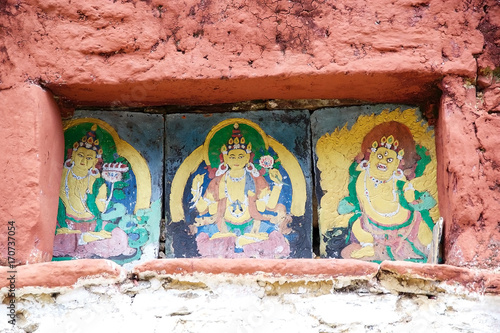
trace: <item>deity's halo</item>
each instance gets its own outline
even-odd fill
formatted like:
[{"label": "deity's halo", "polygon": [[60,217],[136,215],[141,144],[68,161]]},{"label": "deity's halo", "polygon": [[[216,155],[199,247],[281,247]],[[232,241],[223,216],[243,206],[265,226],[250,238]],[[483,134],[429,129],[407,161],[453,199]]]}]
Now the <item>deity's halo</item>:
[{"label": "deity's halo", "polygon": [[228,139],[230,138],[235,124],[237,124],[240,131],[246,142],[252,144],[252,150],[255,152],[260,150],[261,147],[267,150],[269,146],[268,137],[262,129],[255,123],[247,119],[239,118],[229,118],[215,125],[207,135],[203,147],[203,158],[206,164],[211,166],[213,168],[217,168],[220,163],[219,157],[221,152],[222,145],[227,144]]},{"label": "deity's halo", "polygon": [[292,153],[282,144],[268,135],[255,123],[249,120],[241,118],[231,118],[222,121],[212,128],[207,135],[203,144],[199,146],[190,154],[186,157],[177,170],[171,184],[171,191],[169,203],[171,218],[172,222],[179,222],[185,219],[184,209],[183,205],[184,191],[189,179],[196,171],[201,163],[204,161],[206,165],[215,168],[219,166],[220,162],[221,147],[228,142],[231,137],[234,126],[237,123],[246,143],[251,143],[253,152],[257,152],[262,148],[267,151],[271,147],[278,156],[281,162],[281,167],[283,167],[289,176],[292,189],[292,200],[290,209],[290,213],[295,216],[303,216],[305,213],[305,207],[307,199],[306,183],[304,174],[298,161]]}]

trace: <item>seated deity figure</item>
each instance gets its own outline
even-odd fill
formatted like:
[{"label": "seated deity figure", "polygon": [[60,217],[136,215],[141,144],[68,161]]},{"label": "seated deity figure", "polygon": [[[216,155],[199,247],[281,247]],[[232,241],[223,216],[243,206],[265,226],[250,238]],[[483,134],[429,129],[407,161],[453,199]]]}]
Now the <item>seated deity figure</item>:
[{"label": "seated deity figure", "polygon": [[[280,172],[276,169],[269,169],[269,177],[273,184],[272,189],[268,182],[251,161],[253,157],[251,142],[247,141],[240,131],[239,126],[236,122],[233,127],[232,134],[228,141],[220,149],[221,162],[216,170],[215,175],[208,184],[207,189],[203,193],[203,186],[205,174],[196,175],[193,179],[191,191],[193,195],[191,202],[191,207],[196,209],[200,215],[205,217],[196,221],[210,221],[216,225],[218,231],[211,236],[211,240],[223,238],[234,238],[236,249],[242,250],[247,245],[255,245],[259,242],[264,247],[267,242],[281,245],[285,256],[289,254],[289,245],[280,230],[285,230],[286,226],[277,226],[274,232],[262,231],[261,225],[262,221],[275,221],[279,215],[278,211],[282,205],[278,203],[283,184]],[[265,210],[278,212],[276,216],[264,214]],[[251,246],[246,248],[250,251]]]},{"label": "seated deity figure", "polygon": [[56,232],[54,252],[54,256],[91,257],[110,257],[122,254],[131,255],[135,250],[128,247],[128,236],[124,231],[114,227],[110,233],[103,228],[107,224],[100,219],[101,213],[105,212],[109,202],[107,185],[101,177],[102,159],[103,150],[101,148],[99,140],[96,136],[97,125],[94,124],[89,132],[79,141],[74,143],[69,157],[65,162],[61,182],[60,195],[60,210]]},{"label": "seated deity figure", "polygon": [[345,198],[339,203],[338,212],[342,214],[355,213],[350,221],[350,238],[351,244],[342,251],[342,258],[356,258],[368,260],[405,260],[426,262],[428,253],[428,246],[432,239],[432,221],[424,221],[423,215],[437,203],[429,193],[422,190],[418,191],[414,186],[415,181],[419,177],[415,173],[417,163],[421,158],[417,152],[414,140],[408,127],[398,122],[393,121],[378,125],[371,130],[365,137],[362,143],[361,152],[355,172],[351,176],[350,188],[355,190],[355,194]]}]

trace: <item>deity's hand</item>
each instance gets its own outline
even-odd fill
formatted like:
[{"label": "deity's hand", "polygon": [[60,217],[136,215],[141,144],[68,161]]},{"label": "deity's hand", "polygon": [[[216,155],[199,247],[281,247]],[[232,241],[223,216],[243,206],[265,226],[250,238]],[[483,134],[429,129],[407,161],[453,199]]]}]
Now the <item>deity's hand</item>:
[{"label": "deity's hand", "polygon": [[193,201],[197,201],[201,196],[201,187],[204,181],[205,174],[199,174],[194,177],[192,184],[191,192],[193,195]]},{"label": "deity's hand", "polygon": [[407,201],[409,202],[413,202],[415,199],[415,189],[412,183],[411,182],[407,182],[403,188],[404,192],[404,196]]},{"label": "deity's hand", "polygon": [[269,176],[272,181],[277,184],[282,184],[282,176],[278,169],[270,169],[269,172]]},{"label": "deity's hand", "polygon": [[194,177],[193,181],[192,185],[193,184],[192,188],[195,189],[200,188],[204,181],[205,174],[199,174]]}]

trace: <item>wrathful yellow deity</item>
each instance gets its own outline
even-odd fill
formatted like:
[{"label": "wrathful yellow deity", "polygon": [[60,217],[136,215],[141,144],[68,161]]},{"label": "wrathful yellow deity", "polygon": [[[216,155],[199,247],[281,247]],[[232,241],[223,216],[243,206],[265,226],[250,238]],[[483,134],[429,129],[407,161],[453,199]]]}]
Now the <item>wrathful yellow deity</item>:
[{"label": "wrathful yellow deity", "polygon": [[430,160],[426,149],[421,146],[416,146],[411,133],[407,126],[399,122],[391,121],[374,127],[364,138],[361,147],[361,161],[354,163],[350,171],[350,195],[340,201],[338,208],[339,214],[351,214],[347,240],[351,244],[342,250],[342,257],[380,261],[387,259],[426,262],[432,237],[433,222],[427,211],[436,205],[435,199],[424,189],[418,188],[418,180]]}]

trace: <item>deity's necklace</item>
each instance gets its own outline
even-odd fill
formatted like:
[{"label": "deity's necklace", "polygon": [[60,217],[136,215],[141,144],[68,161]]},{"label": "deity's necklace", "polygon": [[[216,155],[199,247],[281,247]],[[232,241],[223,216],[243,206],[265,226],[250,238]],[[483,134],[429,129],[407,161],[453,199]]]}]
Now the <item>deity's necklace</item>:
[{"label": "deity's necklace", "polygon": [[[367,161],[361,168],[365,169],[364,184],[364,193],[371,208],[378,214],[385,217],[392,217],[399,213],[400,209],[400,205],[398,201],[397,192],[395,189],[395,183],[396,177],[395,173],[387,180],[381,180],[374,177],[370,176],[369,171],[369,165],[370,165]],[[375,209],[372,204],[370,199],[369,192],[367,188],[367,179],[370,178],[374,183],[375,188],[380,184],[388,182],[392,180],[392,184],[393,202],[397,202],[397,207],[395,211],[387,213],[382,213]]]},{"label": "deity's necklace", "polygon": [[[65,168],[69,170],[66,174],[65,181],[65,193],[67,200],[68,203],[72,211],[76,213],[77,214],[82,214],[87,212],[91,214],[86,204],[87,196],[88,193],[90,193],[89,189],[90,185],[90,178],[88,173],[86,176],[79,176],[74,173],[72,169],[73,169],[74,163],[69,167],[68,168],[65,164]],[[71,203],[69,197],[69,191],[68,176],[71,171],[71,173],[73,178],[77,179],[78,180],[82,180],[86,178],[88,178],[87,186],[84,197],[81,196],[81,194],[77,194],[80,200],[83,205],[84,209],[83,211],[79,211],[74,208]]]},{"label": "deity's necklace", "polygon": [[392,177],[386,180],[381,180],[376,178],[372,176],[370,176],[370,180],[374,183],[375,188],[377,188],[379,184],[383,184],[386,183],[392,179]]},{"label": "deity's necklace", "polygon": [[72,167],[68,170],[70,170],[73,177],[74,178],[78,179],[76,180],[81,180],[86,178],[88,177],[88,173],[84,176],[80,176],[76,175],[72,169],[74,167]]},{"label": "deity's necklace", "polygon": [[[245,179],[246,173],[245,171],[243,175],[244,176],[237,178],[233,179],[230,175],[229,177],[229,172],[225,174],[224,181],[224,192],[226,197],[230,203],[231,208],[230,211],[231,215],[236,218],[239,218],[243,216],[248,206],[248,197],[245,192],[244,194],[244,198],[245,198],[243,202],[241,202],[237,199],[236,201],[233,201],[229,193],[227,184],[227,180],[228,176],[233,182],[238,182],[244,179]],[[237,208],[239,211],[239,213],[236,212]]]},{"label": "deity's necklace", "polygon": [[230,172],[226,173],[228,174],[231,181],[235,182],[239,182],[241,181],[245,178],[246,172],[244,172],[244,174],[240,177],[235,178],[230,175]]}]

